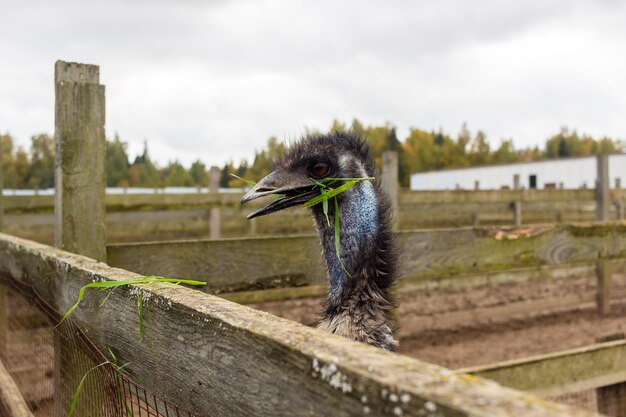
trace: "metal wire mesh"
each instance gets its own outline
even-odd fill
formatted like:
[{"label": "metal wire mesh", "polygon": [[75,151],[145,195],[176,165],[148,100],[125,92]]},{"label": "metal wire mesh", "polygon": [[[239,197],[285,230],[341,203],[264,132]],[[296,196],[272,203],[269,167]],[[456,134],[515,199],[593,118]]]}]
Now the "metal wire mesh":
[{"label": "metal wire mesh", "polygon": [[596,393],[595,389],[590,390],[586,390],[573,393],[564,394],[559,396],[551,397],[550,400],[563,404],[567,405],[574,408],[586,410],[591,411],[598,411],[598,405]]},{"label": "metal wire mesh", "polygon": [[572,407],[592,411],[596,411],[611,417],[622,417],[626,416],[626,382],[613,385],[566,394],[550,398],[550,400],[568,405]]},{"label": "metal wire mesh", "polygon": [[0,276],[0,358],[12,377],[35,417],[67,416],[73,407],[73,416],[94,417],[98,416],[117,417],[201,417],[159,397],[135,382],[117,365],[100,352],[71,320],[65,320],[60,326],[54,327],[61,316],[49,306],[29,288],[25,288],[7,277]]}]

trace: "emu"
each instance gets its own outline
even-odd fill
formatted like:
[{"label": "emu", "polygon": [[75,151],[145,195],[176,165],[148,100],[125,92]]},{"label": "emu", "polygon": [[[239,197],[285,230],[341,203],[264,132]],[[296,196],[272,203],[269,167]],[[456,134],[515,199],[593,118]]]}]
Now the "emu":
[{"label": "emu", "polygon": [[393,306],[391,288],[397,273],[396,251],[391,226],[391,207],[388,195],[382,190],[368,146],[364,140],[350,133],[334,133],[326,135],[311,135],[290,146],[286,153],[274,163],[273,171],[257,183],[241,200],[242,204],[264,196],[279,195],[277,199],[249,215],[249,219],[279,211],[292,206],[303,204],[321,192],[314,185],[325,178],[336,178],[377,177],[372,181],[362,181],[337,196],[340,228],[340,252],[338,257],[335,245],[335,203],[328,204],[326,217],[321,203],[310,208],[326,262],[329,292],[318,328],[394,352],[398,345],[387,322]]}]

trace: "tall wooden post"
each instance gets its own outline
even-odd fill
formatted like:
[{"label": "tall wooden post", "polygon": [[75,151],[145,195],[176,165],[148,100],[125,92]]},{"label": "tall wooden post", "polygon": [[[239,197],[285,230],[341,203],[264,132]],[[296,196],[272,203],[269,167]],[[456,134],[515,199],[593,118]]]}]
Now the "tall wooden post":
[{"label": "tall wooden post", "polygon": [[597,261],[596,265],[597,287],[597,300],[598,310],[601,314],[606,315],[610,313],[612,270],[610,260],[602,259]]},{"label": "tall wooden post", "polygon": [[[105,220],[105,188],[106,184],[105,163],[105,87],[99,84],[99,66],[57,61],[55,65],[55,222],[55,245],[67,251],[87,256],[100,261],[106,261]],[[55,415],[67,415],[72,397],[86,371],[79,352],[72,342],[62,337],[58,328],[54,336],[55,365],[54,369],[55,399]],[[88,395],[84,394],[84,400],[79,401],[79,415],[102,415],[102,404],[87,399]],[[82,392],[87,393],[96,390],[94,383],[88,381]]]},{"label": "tall wooden post", "polygon": [[399,208],[399,187],[398,164],[398,154],[394,151],[385,151],[382,155],[382,169],[381,178],[383,187],[390,197],[393,215],[393,226],[396,230],[398,226]]},{"label": "tall wooden post", "polygon": [[[519,193],[516,200],[512,202],[513,222],[514,226],[519,227],[522,225],[522,202]],[[519,192],[520,188],[520,174],[514,174],[513,179],[513,189]]]},{"label": "tall wooden post", "polygon": [[[399,204],[399,191],[398,158],[398,153],[394,151],[385,151],[382,155],[382,169],[381,178],[382,186],[388,194],[391,201],[392,211],[393,215],[392,224],[393,229],[398,230]],[[392,295],[395,304],[391,316],[391,329],[398,329],[400,326],[400,321],[398,304],[399,302],[399,293],[397,289],[397,280],[392,289]]]},{"label": "tall wooden post", "polygon": [[3,230],[4,222],[4,206],[3,185],[3,169],[4,171],[3,164],[3,140],[0,135],[0,232],[4,231]]},{"label": "tall wooden post", "polygon": [[515,200],[517,201],[512,202],[513,220],[513,222],[514,226],[518,227],[522,226],[522,202],[519,200]]},{"label": "tall wooden post", "polygon": [[5,285],[0,282],[0,363],[3,359],[7,348],[8,339],[9,339],[8,333],[9,329],[8,325],[7,290]]},{"label": "tall wooden post", "polygon": [[[212,207],[210,210],[210,239],[219,239],[221,234],[220,229],[221,216],[221,212],[219,207]],[[209,192],[215,194],[219,193],[219,187],[220,171],[219,167],[213,166],[210,168],[209,187]]]},{"label": "tall wooden post", "polygon": [[608,161],[608,154],[599,154],[597,157],[597,168],[596,191],[596,212],[597,214],[596,219],[603,222],[609,220],[610,198],[609,188]]},{"label": "tall wooden post", "polygon": [[106,184],[105,161],[105,87],[99,84],[99,66],[57,61],[55,65],[55,144],[56,148],[55,163],[55,245],[62,249],[87,256],[100,261],[106,261],[105,216],[105,188]]},{"label": "tall wooden post", "polygon": [[614,204],[616,213],[616,220],[620,221],[624,219],[624,217],[623,208],[624,204],[622,200],[616,200]]}]

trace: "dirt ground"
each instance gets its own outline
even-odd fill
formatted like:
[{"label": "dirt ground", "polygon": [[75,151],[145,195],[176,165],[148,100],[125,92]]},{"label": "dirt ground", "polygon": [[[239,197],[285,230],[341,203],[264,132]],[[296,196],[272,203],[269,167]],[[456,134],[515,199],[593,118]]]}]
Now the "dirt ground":
[{"label": "dirt ground", "polygon": [[[513,318],[499,317],[473,325],[464,323],[443,328],[421,330],[410,334],[400,328],[400,353],[453,369],[492,363],[585,346],[595,343],[597,338],[620,333],[626,333],[626,303],[614,302],[610,314],[605,316],[599,314],[593,306],[586,303],[583,308],[551,313],[538,311],[531,316]],[[409,293],[401,295],[399,302],[400,322],[425,317],[436,321],[438,317],[455,312],[466,312],[470,316],[475,309],[503,306],[513,303],[588,293],[596,288],[596,276],[580,278],[565,278],[555,280],[485,286],[468,289]],[[305,299],[266,303],[251,306],[311,326],[316,326],[323,299],[319,298]],[[613,276],[612,288],[617,289],[626,288],[626,274],[620,273]]]}]

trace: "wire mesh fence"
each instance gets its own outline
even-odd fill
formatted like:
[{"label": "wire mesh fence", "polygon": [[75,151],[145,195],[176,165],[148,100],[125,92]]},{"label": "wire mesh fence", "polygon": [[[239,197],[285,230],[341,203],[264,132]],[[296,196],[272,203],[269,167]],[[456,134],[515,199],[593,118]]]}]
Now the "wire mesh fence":
[{"label": "wire mesh fence", "polygon": [[591,411],[596,411],[611,417],[621,417],[626,416],[626,382],[613,385],[570,393],[550,398],[550,400],[571,406],[571,407]]},{"label": "wire mesh fence", "polygon": [[0,358],[17,386],[23,398],[35,417],[75,416],[80,417],[201,417],[149,391],[134,381],[112,355],[107,356],[98,350],[78,327],[69,319],[56,326],[60,319],[59,312],[55,311],[29,288],[25,288],[7,277],[0,276]]},{"label": "wire mesh fence", "polygon": [[[35,417],[56,416],[67,416],[71,412],[73,416],[170,417],[200,417],[153,393],[134,381],[112,354],[101,353],[70,319],[57,326],[61,316],[29,288],[23,287],[16,281],[0,275],[0,358],[17,385],[25,401]],[[549,399],[576,408],[599,412],[612,417],[626,416],[626,383],[565,394]]]}]

